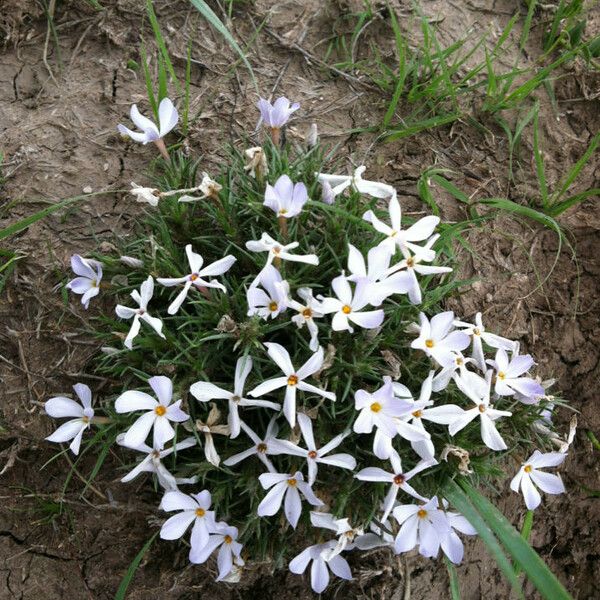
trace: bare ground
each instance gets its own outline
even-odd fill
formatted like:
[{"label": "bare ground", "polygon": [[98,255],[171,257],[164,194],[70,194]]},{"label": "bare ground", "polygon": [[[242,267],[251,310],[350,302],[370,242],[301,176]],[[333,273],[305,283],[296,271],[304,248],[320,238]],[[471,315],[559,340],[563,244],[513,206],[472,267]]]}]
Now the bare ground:
[{"label": "bare ground", "polygon": [[[0,215],[8,223],[61,198],[80,194],[86,188],[114,193],[97,196],[63,215],[50,217],[10,241],[24,256],[0,299],[0,382],[0,599],[112,598],[131,560],[155,530],[157,496],[143,483],[127,487],[118,483],[119,456],[113,455],[88,490],[76,474],[62,492],[69,466],[63,457],[41,468],[55,453],[43,440],[52,427],[39,408],[44,400],[80,379],[100,388],[103,383],[86,376],[86,365],[97,349],[83,330],[85,315],[77,306],[66,308],[54,286],[63,278],[70,254],[132,232],[138,209],[123,192],[132,180],[142,182],[151,150],[122,143],[114,125],[125,117],[131,101],[144,100],[144,81],[126,65],[129,59],[138,60],[140,30],[150,39],[140,0],[110,0],[104,13],[95,13],[84,1],[61,5],[56,20],[63,70],[58,72],[56,51],[50,41],[47,54],[53,78],[44,63],[46,21],[37,4],[4,0],[1,13],[0,108],[1,149],[7,156],[4,210]],[[464,277],[478,276],[480,280],[452,301],[450,308],[468,318],[481,308],[493,328],[518,340],[536,356],[545,375],[554,377],[580,415],[580,427],[563,474],[570,494],[548,500],[536,516],[532,542],[577,599],[596,598],[600,580],[597,540],[600,522],[598,456],[585,434],[600,431],[598,406],[600,225],[595,198],[562,217],[576,255],[565,249],[544,286],[538,285],[551,270],[557,250],[556,235],[535,225],[501,217],[467,236],[477,254],[460,253]],[[263,94],[283,93],[303,104],[302,119],[295,124],[299,134],[314,120],[325,140],[342,142],[354,164],[368,163],[372,172],[397,187],[409,210],[423,211],[416,190],[416,177],[430,164],[455,170],[454,183],[474,198],[509,195],[515,201],[529,200],[535,180],[529,142],[525,140],[515,186],[507,181],[508,148],[502,132],[490,121],[485,135],[462,123],[391,144],[375,145],[369,136],[348,136],[344,131],[380,121],[386,101],[372,89],[329,72],[289,45],[293,42],[317,56],[322,56],[336,16],[360,6],[360,2],[257,2],[251,7],[239,7],[231,26],[246,43],[265,17],[268,23],[252,47],[251,58]],[[208,170],[219,163],[223,144],[254,128],[254,93],[244,72],[228,72],[234,55],[185,3],[157,2],[157,12],[177,68],[182,69],[187,40],[193,38],[192,107],[198,117],[188,139],[190,148]],[[264,566],[253,566],[239,586],[214,584],[214,571],[188,565],[185,549],[161,542],[149,552],[130,588],[129,599],[202,599],[214,593],[227,598],[311,598],[308,581],[285,572],[269,574]],[[598,103],[599,80],[578,63],[570,65],[555,84],[559,119],[543,93],[538,94],[543,110],[543,144],[551,183],[579,158],[600,123]],[[332,585],[325,597],[404,598],[409,583],[412,599],[449,596],[444,564],[412,556],[401,562],[376,554],[353,560],[354,583]],[[456,39],[469,28],[500,31],[514,10],[512,1],[474,2],[424,2],[426,13],[439,19],[445,41]],[[478,541],[468,542],[465,562],[459,569],[463,598],[509,598],[509,591]],[[504,487],[498,502],[514,524],[525,514],[521,502]],[[463,208],[440,191],[441,215],[447,220],[463,220]],[[582,174],[581,190],[599,184],[597,159]],[[389,53],[383,21],[367,34]],[[401,21],[409,13],[408,2],[394,3]],[[78,469],[83,475],[93,468],[92,459]],[[534,30],[531,45],[539,44],[539,31]]]}]

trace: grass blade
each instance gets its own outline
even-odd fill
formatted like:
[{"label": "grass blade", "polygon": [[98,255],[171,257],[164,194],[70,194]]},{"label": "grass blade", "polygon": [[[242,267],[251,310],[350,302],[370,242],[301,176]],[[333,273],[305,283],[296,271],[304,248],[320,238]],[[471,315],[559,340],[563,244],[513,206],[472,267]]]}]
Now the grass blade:
[{"label": "grass blade", "polygon": [[144,556],[151,546],[158,534],[157,531],[145,544],[140,551],[135,557],[128,568],[115,595],[114,600],[125,600],[127,590]]},{"label": "grass blade", "polygon": [[539,106],[536,102],[534,107],[533,122],[533,145],[537,176],[543,205],[547,207],[548,199],[548,192],[545,174],[545,169],[542,154],[539,145],[539,124],[538,122]]},{"label": "grass blade", "polygon": [[450,592],[451,600],[461,600],[459,581],[458,576],[455,565],[444,555],[445,562],[448,572],[450,583]]},{"label": "grass blade", "polygon": [[463,514],[463,515],[477,531],[488,550],[511,585],[522,599],[521,584],[516,575],[514,570],[503,549],[492,531],[473,504],[464,492],[454,480],[450,480],[444,485],[443,489],[444,497],[449,500],[454,507]]},{"label": "grass blade", "polygon": [[209,23],[209,24],[221,34],[232,48],[237,52],[249,72],[255,89],[258,94],[258,87],[253,70],[250,64],[242,50],[227,28],[204,0],[190,0],[191,3]]},{"label": "grass blade", "polygon": [[411,136],[425,130],[450,124],[459,119],[461,115],[458,113],[452,113],[448,115],[437,116],[410,124],[402,129],[397,129],[386,136],[385,141],[391,141]]},{"label": "grass blade", "polygon": [[546,600],[573,600],[570,595],[538,555],[498,509],[469,484],[466,480],[461,480],[460,485],[473,505],[502,543],[513,559],[525,572],[530,581],[534,584],[541,596]]}]

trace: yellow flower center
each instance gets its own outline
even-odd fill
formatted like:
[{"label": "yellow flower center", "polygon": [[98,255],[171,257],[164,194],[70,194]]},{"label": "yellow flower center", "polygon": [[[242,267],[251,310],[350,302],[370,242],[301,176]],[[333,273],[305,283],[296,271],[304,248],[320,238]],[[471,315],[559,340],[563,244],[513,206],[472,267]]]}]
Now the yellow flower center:
[{"label": "yellow flower center", "polygon": [[399,474],[395,476],[393,480],[394,484],[398,485],[398,486],[402,485],[405,481],[405,477],[401,474]]},{"label": "yellow flower center", "polygon": [[298,376],[294,374],[293,374],[288,377],[287,382],[288,385],[293,386],[297,385],[297,384],[299,380]]},{"label": "yellow flower center", "polygon": [[432,339],[428,339],[426,340],[425,341],[425,346],[430,349],[434,347],[434,340]]},{"label": "yellow flower center", "polygon": [[474,335],[479,336],[480,336],[481,333],[479,329],[478,328],[474,328],[473,333]]},{"label": "yellow flower center", "polygon": [[282,250],[280,246],[274,246],[272,250],[275,255],[279,255],[281,251]]},{"label": "yellow flower center", "polygon": [[278,213],[281,216],[283,216],[288,213],[287,209],[280,209]]},{"label": "yellow flower center", "polygon": [[312,317],[312,313],[313,314],[311,309],[307,307],[308,308],[303,309],[301,313],[304,318],[308,319]]},{"label": "yellow flower center", "polygon": [[528,464],[524,467],[524,471],[527,473],[529,473],[533,470],[532,466]]},{"label": "yellow flower center", "polygon": [[287,480],[288,485],[292,487],[294,487],[297,485],[297,481],[295,478],[291,478]]},{"label": "yellow flower center", "polygon": [[88,424],[90,422],[90,418],[86,416],[83,416],[81,419],[84,424]]},{"label": "yellow flower center", "polygon": [[422,416],[422,412],[421,410],[417,410],[412,413],[413,418],[414,417],[417,418],[421,418]]},{"label": "yellow flower center", "polygon": [[390,238],[392,238],[396,236],[397,236],[398,232],[399,231],[393,230],[392,230],[389,235]]},{"label": "yellow flower center", "polygon": [[195,273],[190,275],[190,281],[194,282],[195,281],[200,277]]},{"label": "yellow flower center", "polygon": [[406,261],[406,266],[410,268],[414,267],[415,261],[413,257],[409,257]]},{"label": "yellow flower center", "polygon": [[204,517],[206,513],[206,511],[202,508],[197,508],[195,511],[195,512],[196,517]]},{"label": "yellow flower center", "polygon": [[166,413],[167,409],[162,405],[158,405],[154,410],[155,414],[158,416],[164,416]]},{"label": "yellow flower center", "polygon": [[464,362],[462,358],[458,357],[455,362],[457,366],[461,366],[465,363]]},{"label": "yellow flower center", "polygon": [[92,287],[96,288],[97,286],[98,288],[98,282],[95,278],[93,281],[92,279]]},{"label": "yellow flower center", "polygon": [[506,378],[506,374],[504,372],[500,371],[499,373],[498,371],[497,377],[498,379],[503,380]]},{"label": "yellow flower center", "polygon": [[238,395],[233,395],[231,398],[232,401],[237,404],[238,403],[241,401],[241,397]]},{"label": "yellow flower center", "polygon": [[310,450],[312,451],[308,452],[308,456],[309,458],[314,459],[318,456],[316,451],[314,450]]},{"label": "yellow flower center", "polygon": [[277,310],[278,306],[277,302],[273,301],[269,303],[268,307],[271,312],[275,312]]},{"label": "yellow flower center", "polygon": [[377,413],[382,409],[382,405],[380,403],[376,402],[375,402],[370,405],[370,407],[371,411]]},{"label": "yellow flower center", "polygon": [[423,509],[419,509],[417,513],[417,515],[420,519],[424,519],[427,515],[427,511]]},{"label": "yellow flower center", "polygon": [[267,449],[267,445],[264,443],[259,443],[256,447],[257,451],[262,454],[266,453]]},{"label": "yellow flower center", "polygon": [[478,409],[480,413],[484,413],[486,410],[486,408],[484,404],[480,404],[478,407]]},{"label": "yellow flower center", "polygon": [[342,308],[342,312],[345,314],[347,314],[351,313],[352,309],[349,305],[344,305]]},{"label": "yellow flower center", "polygon": [[225,535],[224,538],[224,542],[228,544],[231,544],[233,542],[233,538],[230,536],[229,535]]}]

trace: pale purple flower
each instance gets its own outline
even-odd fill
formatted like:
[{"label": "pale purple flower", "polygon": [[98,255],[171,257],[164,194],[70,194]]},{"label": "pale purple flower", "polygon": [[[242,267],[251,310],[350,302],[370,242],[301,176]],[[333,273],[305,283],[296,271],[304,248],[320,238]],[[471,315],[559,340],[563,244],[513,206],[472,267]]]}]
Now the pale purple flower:
[{"label": "pale purple flower", "polygon": [[171,540],[180,539],[193,523],[190,539],[190,547],[189,560],[193,563],[198,563],[198,557],[209,541],[210,534],[216,531],[215,515],[214,511],[209,510],[212,502],[211,495],[207,489],[197,494],[185,494],[177,490],[165,492],[159,507],[166,512],[181,511],[167,519],[160,529],[160,539]]},{"label": "pale purple flower", "polygon": [[368,467],[358,472],[354,477],[362,481],[391,483],[391,485],[382,505],[383,514],[380,520],[383,521],[388,517],[392,510],[397,497],[398,491],[402,490],[409,495],[420,500],[426,501],[408,482],[417,474],[430,467],[435,463],[432,461],[421,460],[414,468],[404,473],[402,469],[401,459],[396,452],[392,452],[389,459],[392,467],[392,471],[388,472],[378,467]]},{"label": "pale purple flower", "polygon": [[323,180],[321,188],[321,198],[324,203],[328,205],[334,205],[336,195],[332,187],[329,182]]},{"label": "pale purple flower", "polygon": [[81,443],[83,432],[91,426],[91,421],[94,416],[94,411],[92,407],[92,395],[90,389],[86,384],[78,383],[73,386],[74,391],[80,402],[78,403],[72,399],[60,396],[52,398],[45,402],[44,407],[47,414],[54,418],[59,418],[74,417],[61,425],[53,434],[45,438],[48,441],[59,443],[71,440],[70,448],[74,455],[78,455]]},{"label": "pale purple flower", "polygon": [[481,311],[475,314],[475,323],[473,324],[460,321],[455,321],[455,325],[462,328],[461,330],[472,337],[473,351],[472,357],[482,371],[486,371],[486,363],[483,348],[483,341],[489,346],[497,349],[501,348],[508,351],[516,352],[516,342],[507,339],[487,331],[483,324]]},{"label": "pale purple flower", "polygon": [[454,352],[464,350],[470,343],[470,337],[461,331],[452,331],[454,320],[454,314],[451,310],[433,316],[430,322],[424,313],[419,314],[420,325],[419,332],[419,337],[411,342],[411,348],[416,349],[420,349],[437,362],[443,367],[453,362],[455,357]]},{"label": "pale purple flower", "polygon": [[318,511],[311,511],[310,516],[311,524],[315,527],[328,529],[335,532],[338,538],[335,547],[330,548],[321,555],[327,561],[347,549],[349,550],[354,547],[354,539],[364,535],[364,528],[353,528],[348,518],[336,519],[332,514]]},{"label": "pale purple flower", "polygon": [[545,394],[545,390],[538,382],[531,378],[521,376],[525,373],[535,364],[533,358],[529,355],[521,355],[513,354],[509,362],[508,353],[502,348],[498,348],[494,361],[487,361],[496,369],[496,380],[494,390],[499,396],[510,396],[518,393],[527,403],[535,403]]},{"label": "pale purple flower", "polygon": [[273,210],[278,217],[289,218],[296,216],[301,212],[304,205],[308,199],[308,195],[306,187],[303,182],[293,183],[288,175],[284,174],[278,178],[274,185],[267,184],[264,199],[264,205]]},{"label": "pale purple flower", "polygon": [[147,306],[153,295],[154,287],[154,281],[151,275],[141,284],[140,291],[133,290],[130,295],[138,305],[137,309],[132,308],[117,304],[115,308],[116,313],[120,318],[129,319],[134,318],[129,332],[124,342],[125,347],[131,350],[134,338],[138,335],[141,325],[141,320],[150,325],[161,338],[165,339],[162,329],[163,325],[161,319],[151,316],[147,310]]},{"label": "pale purple flower", "polygon": [[368,305],[371,294],[371,283],[363,281],[357,284],[353,293],[351,286],[346,277],[342,274],[334,279],[331,284],[337,298],[317,296],[322,304],[322,310],[324,314],[335,313],[332,320],[332,330],[337,331],[347,330],[352,334],[354,330],[350,322],[366,329],[375,329],[382,324],[384,317],[384,311],[380,309],[372,311],[362,311]]},{"label": "pale purple flower", "polygon": [[261,439],[246,423],[240,420],[240,427],[248,436],[254,444],[246,450],[234,455],[223,461],[223,465],[228,466],[233,466],[251,456],[257,456],[270,472],[275,472],[273,465],[267,457],[269,455],[276,455],[280,454],[276,445],[275,441],[279,428],[276,422],[276,417],[273,417],[268,424],[264,438]]},{"label": "pale purple flower", "polygon": [[146,411],[133,424],[125,434],[123,441],[125,445],[135,448],[141,446],[153,428],[153,448],[162,449],[166,442],[174,438],[176,434],[170,422],[183,422],[189,419],[189,415],[182,411],[180,407],[182,400],[171,403],[173,391],[171,380],[164,376],[154,376],[147,381],[155,393],[157,400],[145,392],[137,391],[126,391],[115,400],[115,411],[120,414],[138,411]]},{"label": "pale purple flower", "polygon": [[175,278],[157,278],[157,282],[162,285],[167,287],[171,287],[183,284],[183,288],[168,308],[167,312],[171,315],[176,314],[186,298],[191,287],[202,288],[216,288],[224,292],[228,291],[223,284],[213,279],[204,279],[211,277],[221,275],[228,271],[237,259],[232,255],[228,255],[203,268],[204,259],[201,255],[193,252],[191,244],[187,244],[185,249],[191,273],[183,277]]},{"label": "pale purple flower", "polygon": [[258,506],[257,512],[258,516],[273,516],[279,511],[283,501],[285,515],[292,528],[296,528],[302,510],[301,495],[313,506],[323,506],[323,502],[317,498],[309,484],[305,482],[302,474],[298,471],[293,474],[281,473],[264,473],[259,476],[259,480],[264,490],[271,489]]},{"label": "pale purple flower", "polygon": [[258,275],[258,280],[253,283],[246,293],[248,305],[247,316],[257,315],[265,320],[276,318],[279,314],[287,309],[289,286],[288,282],[283,280],[280,273],[274,266],[267,264]]},{"label": "pale purple flower", "polygon": [[244,562],[241,557],[241,553],[243,546],[237,541],[238,533],[238,528],[229,526],[225,523],[218,522],[215,527],[215,532],[210,534],[208,541],[204,546],[194,553],[193,560],[190,552],[190,560],[195,564],[203,564],[217,548],[220,548],[217,558],[218,578],[215,580],[220,581],[227,577],[232,571],[234,564],[243,566]]},{"label": "pale purple flower", "polygon": [[298,390],[318,395],[329,400],[335,401],[336,397],[334,393],[326,391],[305,382],[304,380],[320,370],[323,364],[324,358],[323,349],[319,348],[297,372],[292,364],[288,351],[278,343],[264,343],[268,353],[271,358],[283,372],[284,376],[268,380],[260,384],[248,394],[253,397],[259,397],[285,386],[285,397],[283,405],[283,412],[291,427],[294,427],[296,419],[296,394]]},{"label": "pale purple flower", "polygon": [[453,357],[452,362],[447,363],[434,377],[432,383],[432,390],[438,392],[446,389],[454,374],[458,371],[463,373],[468,363],[476,362],[471,358],[465,358],[460,351],[453,351]]},{"label": "pale purple flower", "polygon": [[292,242],[288,244],[283,244],[279,242],[266,233],[263,233],[260,240],[251,240],[246,243],[246,248],[252,252],[268,252],[266,266],[271,265],[274,260],[277,259],[294,262],[299,262],[314,265],[319,265],[319,260],[315,254],[303,255],[299,255],[289,252],[299,246],[299,242]]},{"label": "pale purple flower", "polygon": [[311,351],[316,352],[319,346],[318,337],[318,327],[314,319],[323,317],[322,307],[320,302],[314,298],[311,288],[299,288],[297,291],[298,296],[304,301],[302,303],[292,299],[288,296],[287,301],[287,307],[298,312],[291,320],[301,329],[305,324],[310,334],[310,342],[309,347]]},{"label": "pale purple flower", "polygon": [[158,111],[159,115],[159,124],[158,126],[152,121],[141,114],[135,104],[131,106],[130,116],[132,121],[141,132],[132,131],[120,123],[117,128],[121,134],[126,135],[135,141],[145,144],[149,142],[155,142],[169,133],[176,125],[178,121],[178,113],[170,99],[164,98],[160,103]]},{"label": "pale purple flower", "polygon": [[307,448],[302,448],[290,441],[286,440],[275,440],[274,445],[280,452],[280,454],[284,454],[303,457],[307,460],[308,468],[308,485],[312,486],[316,479],[319,463],[351,470],[356,467],[356,460],[351,455],[343,453],[330,455],[328,454],[340,445],[350,432],[345,432],[334,437],[328,443],[317,449],[314,437],[311,419],[306,414],[298,413],[297,418],[303,438]]},{"label": "pale purple flower", "polygon": [[454,374],[454,380],[458,388],[476,405],[472,408],[465,411],[449,424],[449,433],[453,436],[479,416],[482,440],[490,449],[498,451],[507,449],[506,444],[497,430],[494,422],[502,417],[510,417],[512,412],[497,410],[491,406],[490,399],[491,371],[487,373],[485,379],[474,373],[466,370],[460,375]]},{"label": "pale purple flower", "polygon": [[300,103],[295,103],[291,104],[287,98],[283,97],[278,98],[272,105],[268,100],[261,97],[258,102],[257,106],[260,112],[262,122],[268,127],[272,129],[281,129],[288,121],[293,113],[300,108]]},{"label": "pale purple flower", "polygon": [[352,574],[349,566],[347,562],[343,557],[336,555],[326,560],[327,553],[336,546],[336,541],[332,540],[325,543],[310,546],[303,551],[290,561],[289,566],[290,571],[295,574],[303,574],[312,560],[311,573],[311,586],[314,592],[318,594],[322,593],[328,586],[330,577],[329,570],[336,576],[346,580],[352,580]]},{"label": "pale purple flower", "polygon": [[252,369],[253,363],[251,357],[245,356],[239,358],[236,364],[233,393],[206,381],[199,381],[192,384],[190,388],[190,392],[198,401],[205,402],[216,399],[227,399],[229,411],[228,418],[228,422],[231,438],[235,438],[239,435],[241,422],[239,415],[239,407],[257,406],[279,411],[281,407],[278,403],[262,400],[248,399],[244,397],[244,386],[247,378]]},{"label": "pale purple flower", "polygon": [[66,288],[77,294],[82,295],[81,302],[86,310],[88,309],[90,300],[99,294],[100,290],[100,284],[103,274],[101,262],[91,259],[86,259],[76,254],[71,257],[71,266],[74,273],[78,276],[67,283]]},{"label": "pale purple flower", "polygon": [[133,480],[142,473],[152,473],[156,474],[159,484],[166,490],[178,490],[178,485],[187,484],[194,484],[197,480],[196,476],[189,478],[180,478],[174,477],[162,463],[162,459],[176,452],[182,451],[195,445],[197,440],[193,437],[189,437],[168,448],[162,449],[154,449],[144,443],[136,447],[129,447],[124,442],[125,434],[119,434],[116,441],[120,445],[147,454],[131,471],[121,478],[121,483],[126,483]]},{"label": "pale purple flower", "polygon": [[520,490],[524,497],[526,505],[529,510],[535,510],[539,505],[541,501],[541,496],[536,487],[549,494],[560,494],[565,492],[565,487],[559,475],[541,471],[542,468],[549,467],[555,467],[561,465],[566,458],[566,454],[561,452],[556,452],[542,453],[537,450],[535,450],[528,460],[522,465],[518,473],[512,480],[510,484],[511,489],[516,492]]},{"label": "pale purple flower", "polygon": [[394,252],[396,245],[401,249],[410,250],[416,254],[423,253],[427,256],[431,256],[431,261],[435,256],[435,252],[431,250],[427,253],[424,253],[423,248],[413,243],[427,240],[433,233],[440,220],[438,216],[427,216],[422,218],[405,230],[402,229],[401,220],[401,206],[395,194],[390,199],[388,210],[391,225],[384,224],[371,210],[364,213],[363,219],[371,223],[377,231],[388,237],[380,243]]}]

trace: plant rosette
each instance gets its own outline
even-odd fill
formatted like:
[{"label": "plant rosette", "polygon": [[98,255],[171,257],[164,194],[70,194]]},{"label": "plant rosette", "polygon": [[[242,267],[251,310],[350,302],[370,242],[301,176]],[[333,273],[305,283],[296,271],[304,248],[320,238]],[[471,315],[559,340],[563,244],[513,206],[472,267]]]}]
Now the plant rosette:
[{"label": "plant rosette", "polygon": [[[165,520],[159,536],[166,540],[189,539],[189,560],[196,565],[215,557],[219,581],[239,581],[247,561],[273,559],[300,575],[309,568],[313,591],[322,592],[333,577],[352,579],[348,557],[379,546],[396,555],[416,549],[425,558],[445,555],[454,563],[462,562],[464,537],[477,533],[467,519],[451,508],[441,491],[449,479],[466,476],[484,484],[510,475],[512,489],[523,494],[528,509],[537,508],[542,495],[565,491],[559,476],[542,470],[559,466],[569,445],[562,443],[560,451],[543,453],[559,440],[550,418],[557,403],[533,374],[534,358],[520,353],[519,344],[492,331],[479,312],[470,322],[442,309],[443,301],[462,285],[451,268],[453,231],[436,217],[403,219],[400,199],[391,184],[364,179],[364,166],[349,176],[324,174],[324,151],[318,141],[305,146],[282,143],[285,125],[299,107],[282,97],[273,103],[259,101],[260,119],[272,136],[248,151],[231,148],[231,162],[214,181],[204,172],[201,185],[196,185],[196,165],[181,153],[169,151],[163,139],[177,124],[177,110],[163,98],[158,126],[132,108],[131,116],[141,134],[120,126],[120,131],[141,143],[157,142],[162,156],[152,186],[132,188],[134,199],[148,204],[136,239],[114,240],[120,258],[95,253],[93,258],[72,257],[76,277],[66,287],[81,297],[85,309],[103,295],[115,309],[91,320],[103,348],[95,364],[96,372],[120,384],[92,406],[92,392],[85,386],[74,387],[81,403],[66,397],[51,398],[45,405],[50,417],[69,419],[47,440],[70,443],[72,452],[92,452],[99,440],[126,448],[123,483],[144,475],[155,478],[165,495],[156,502]],[[516,456],[521,464],[516,476],[512,464]],[[91,428],[102,429],[102,435],[90,437]]]}]

